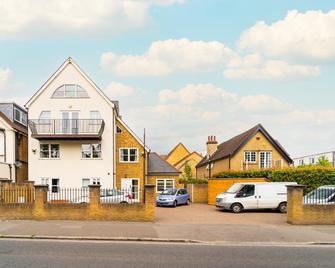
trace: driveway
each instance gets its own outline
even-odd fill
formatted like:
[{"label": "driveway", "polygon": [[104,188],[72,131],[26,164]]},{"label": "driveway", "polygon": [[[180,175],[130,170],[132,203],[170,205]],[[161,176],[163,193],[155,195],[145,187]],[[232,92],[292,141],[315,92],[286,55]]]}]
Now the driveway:
[{"label": "driveway", "polygon": [[211,206],[204,204],[192,204],[189,206],[180,206],[176,208],[166,208],[160,207],[156,209],[157,221],[154,227],[161,238],[185,238],[206,241],[222,241],[237,242],[241,241],[248,242],[281,242],[285,243],[290,242],[335,242],[335,226],[301,226],[291,225],[286,223],[286,214],[282,214],[275,211],[250,211],[237,214],[229,212],[217,210],[215,206]]},{"label": "driveway", "polygon": [[156,208],[157,223],[166,224],[234,224],[238,225],[242,224],[259,225],[287,225],[286,220],[286,214],[282,214],[275,211],[248,211],[237,214],[227,211],[223,211],[219,210],[214,206],[203,204],[192,204],[188,206],[179,206],[175,208],[159,207]]}]

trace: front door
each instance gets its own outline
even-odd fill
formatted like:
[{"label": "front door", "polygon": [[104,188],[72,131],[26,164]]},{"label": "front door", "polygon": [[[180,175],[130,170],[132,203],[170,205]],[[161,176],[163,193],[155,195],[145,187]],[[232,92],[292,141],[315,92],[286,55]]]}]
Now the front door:
[{"label": "front door", "polygon": [[77,134],[79,125],[78,127],[79,112],[77,111],[63,111],[62,114],[62,133],[65,134]]},{"label": "front door", "polygon": [[126,191],[130,194],[131,193],[133,201],[138,202],[140,198],[140,190],[139,179],[126,178],[122,178],[124,179],[121,179],[121,190]]}]

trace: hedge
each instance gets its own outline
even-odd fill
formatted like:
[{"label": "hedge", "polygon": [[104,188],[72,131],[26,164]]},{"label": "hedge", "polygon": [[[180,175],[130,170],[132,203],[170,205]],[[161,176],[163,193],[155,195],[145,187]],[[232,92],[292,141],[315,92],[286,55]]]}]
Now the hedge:
[{"label": "hedge", "polygon": [[180,179],[179,182],[181,184],[207,184],[208,182],[207,180],[203,179]]},{"label": "hedge", "polygon": [[306,192],[310,191],[324,185],[335,185],[335,168],[315,166],[313,167],[307,166],[309,167],[293,167],[284,169],[280,169],[260,170],[261,171],[255,170],[237,172],[233,171],[228,172],[224,172],[214,175],[214,178],[266,178],[273,182],[286,182],[290,181],[296,182],[299,184],[306,185]]}]

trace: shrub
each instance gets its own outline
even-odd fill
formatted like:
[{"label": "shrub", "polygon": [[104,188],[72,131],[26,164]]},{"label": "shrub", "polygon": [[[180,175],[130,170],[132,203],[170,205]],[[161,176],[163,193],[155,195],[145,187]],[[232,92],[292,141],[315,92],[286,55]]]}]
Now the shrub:
[{"label": "shrub", "polygon": [[287,182],[291,181],[296,182],[299,184],[306,185],[306,191],[310,191],[315,189],[323,185],[335,185],[335,168],[316,166],[306,166],[297,168],[293,167],[284,169],[280,169],[260,170],[261,171],[255,170],[236,172],[231,171],[229,172],[224,172],[214,175],[215,178],[266,178],[273,182]]},{"label": "shrub", "polygon": [[181,179],[179,180],[180,184],[207,184],[208,182],[207,180],[201,179]]}]

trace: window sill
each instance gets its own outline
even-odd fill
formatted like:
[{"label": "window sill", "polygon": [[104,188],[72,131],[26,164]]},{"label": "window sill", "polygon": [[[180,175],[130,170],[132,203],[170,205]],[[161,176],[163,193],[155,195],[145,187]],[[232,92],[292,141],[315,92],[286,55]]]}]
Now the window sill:
[{"label": "window sill", "polygon": [[61,160],[61,158],[39,158],[39,160]]},{"label": "window sill", "polygon": [[81,160],[103,160],[103,158],[81,158]]},{"label": "window sill", "polygon": [[140,162],[138,161],[134,162],[136,161],[132,162],[119,161],[119,163],[126,164],[137,164]]}]

